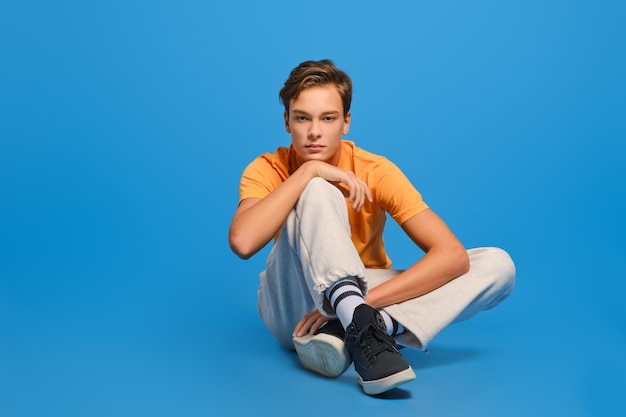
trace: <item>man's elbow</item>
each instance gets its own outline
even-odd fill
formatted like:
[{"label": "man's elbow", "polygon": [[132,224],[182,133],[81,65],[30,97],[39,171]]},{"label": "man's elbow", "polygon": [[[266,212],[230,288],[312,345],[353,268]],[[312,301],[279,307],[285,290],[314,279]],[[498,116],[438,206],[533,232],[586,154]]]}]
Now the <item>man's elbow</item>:
[{"label": "man's elbow", "polygon": [[233,251],[240,259],[245,260],[249,259],[250,258],[254,255],[254,253],[247,251],[243,251],[236,249],[232,248],[232,245],[231,247]]},{"label": "man's elbow", "polygon": [[458,276],[466,274],[470,269],[470,265],[469,256],[467,252],[463,246],[459,245],[453,252],[455,269]]},{"label": "man's elbow", "polygon": [[252,257],[256,252],[256,251],[246,238],[240,234],[236,233],[232,230],[229,233],[229,244],[232,251],[241,259],[246,260]]}]

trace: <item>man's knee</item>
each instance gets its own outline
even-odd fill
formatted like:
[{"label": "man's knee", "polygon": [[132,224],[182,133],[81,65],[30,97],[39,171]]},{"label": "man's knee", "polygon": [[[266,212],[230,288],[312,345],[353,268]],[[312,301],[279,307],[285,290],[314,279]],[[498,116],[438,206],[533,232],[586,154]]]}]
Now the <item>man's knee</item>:
[{"label": "man's knee", "polygon": [[516,270],[515,265],[511,257],[505,250],[495,247],[480,248],[485,252],[481,254],[486,258],[486,263],[488,270],[484,272],[492,281],[491,286],[495,293],[499,295],[493,304],[497,304],[506,298],[512,293],[515,286],[516,278]]},{"label": "man's knee", "polygon": [[312,198],[317,200],[320,199],[324,199],[324,196],[328,196],[330,198],[334,198],[343,197],[341,191],[335,186],[324,179],[320,177],[315,177],[309,181],[307,185],[301,195],[300,199],[305,199]]}]

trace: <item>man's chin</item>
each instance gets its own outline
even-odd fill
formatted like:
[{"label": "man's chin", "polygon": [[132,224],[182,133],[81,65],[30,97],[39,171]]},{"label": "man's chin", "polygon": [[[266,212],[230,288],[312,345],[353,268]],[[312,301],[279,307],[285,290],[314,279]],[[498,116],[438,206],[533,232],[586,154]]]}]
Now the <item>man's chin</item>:
[{"label": "man's chin", "polygon": [[306,162],[314,160],[321,161],[325,162],[328,158],[325,157],[326,155],[322,153],[316,153],[304,152],[302,153],[298,153],[299,158],[302,162]]},{"label": "man's chin", "polygon": [[298,152],[298,158],[302,163],[310,161],[318,161],[333,164],[332,160],[334,159],[332,154],[331,156],[326,152],[320,152],[312,153],[308,152],[302,153]]}]

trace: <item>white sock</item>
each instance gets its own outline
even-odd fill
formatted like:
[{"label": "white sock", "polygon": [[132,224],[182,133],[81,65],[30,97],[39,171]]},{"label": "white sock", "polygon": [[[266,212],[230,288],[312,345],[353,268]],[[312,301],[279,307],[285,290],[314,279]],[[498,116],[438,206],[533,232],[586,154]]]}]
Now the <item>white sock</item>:
[{"label": "white sock", "polygon": [[385,311],[381,309],[377,311],[381,314],[387,328],[387,334],[391,336],[403,333],[404,331],[404,327],[394,319]]},{"label": "white sock", "polygon": [[328,299],[343,327],[346,328],[352,321],[355,308],[360,305],[365,303],[364,297],[357,280],[355,277],[348,277],[334,283],[334,285],[326,290],[326,296]]},{"label": "white sock", "polygon": [[[348,277],[336,282],[333,286],[326,290],[326,295],[329,300],[343,327],[346,328],[352,321],[355,308],[360,305],[365,303],[364,297],[356,278],[352,277]],[[402,325],[395,320],[386,312],[382,309],[378,310],[381,315],[385,323],[387,330],[387,334],[392,336],[403,333],[405,329]]]}]

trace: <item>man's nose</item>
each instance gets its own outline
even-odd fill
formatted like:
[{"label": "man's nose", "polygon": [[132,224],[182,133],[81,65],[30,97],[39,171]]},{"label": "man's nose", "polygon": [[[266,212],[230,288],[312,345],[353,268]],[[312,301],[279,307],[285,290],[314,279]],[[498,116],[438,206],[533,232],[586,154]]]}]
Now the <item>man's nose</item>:
[{"label": "man's nose", "polygon": [[321,126],[319,122],[317,121],[313,121],[310,126],[308,133],[308,137],[312,139],[321,137],[322,133]]}]

